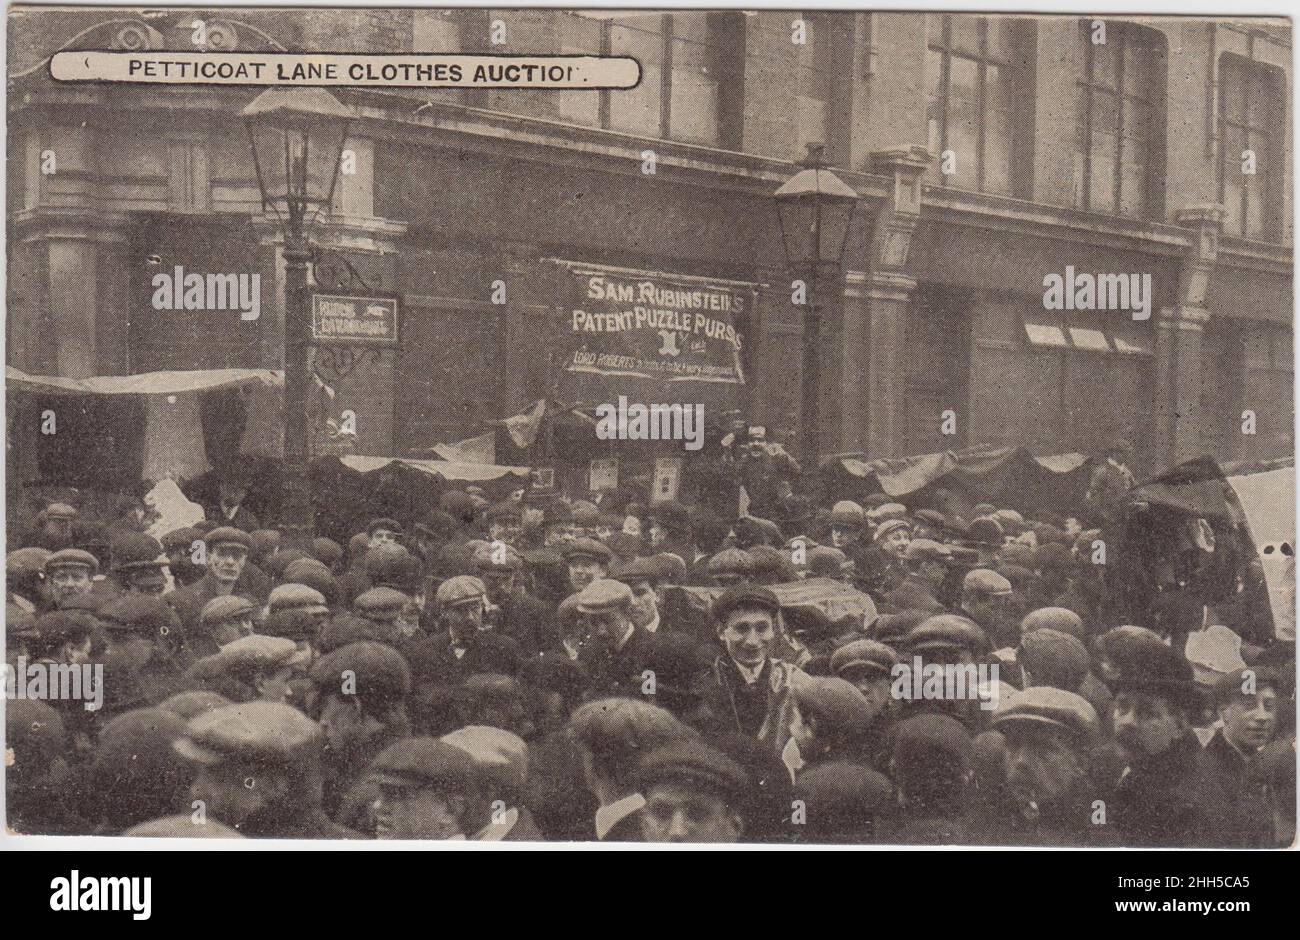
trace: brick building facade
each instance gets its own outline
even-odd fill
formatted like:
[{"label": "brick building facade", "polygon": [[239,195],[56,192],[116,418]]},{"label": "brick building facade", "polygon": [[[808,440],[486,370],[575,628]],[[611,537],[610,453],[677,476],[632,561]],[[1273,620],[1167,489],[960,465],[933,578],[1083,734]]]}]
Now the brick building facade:
[{"label": "brick building facade", "polygon": [[[643,83],[630,92],[334,90],[357,114],[347,145],[357,158],[316,241],[345,255],[370,286],[402,295],[403,342],[337,377],[333,409],[356,411],[360,453],[409,455],[483,431],[482,420],[514,415],[553,387],[546,342],[567,297],[559,260],[757,284],[759,305],[746,317],[748,386],[720,400],[773,427],[798,428],[802,308],[791,304],[772,192],[795,172],[808,142],[822,141],[837,174],[863,196],[839,281],[826,289],[821,348],[823,450],[894,456],[978,443],[1024,444],[1036,452],[1094,451],[1118,433],[1132,436],[1147,469],[1207,451],[1223,459],[1279,456],[1293,452],[1290,25],[1284,21],[1108,17],[1100,45],[1094,19],[891,13],[576,13],[542,10],[99,11],[17,9],[9,20],[7,363],[29,373],[77,377],[171,369],[281,366],[283,265],[278,228],[263,216],[240,111],[257,91],[214,87],[60,85],[44,65],[59,48],[193,49],[193,20],[204,19],[210,49],[399,52],[611,53],[637,56]],[[176,317],[149,307],[150,263],[214,271],[259,271],[268,287],[260,319]],[[1075,272],[1151,274],[1151,319],[1043,309],[1043,276]],[[1256,413],[1256,434],[1240,433],[1244,410]],[[956,435],[940,434],[942,413],[956,415]],[[1241,173],[1243,150],[1255,154],[1255,174]],[[506,42],[491,44],[498,20]]]}]

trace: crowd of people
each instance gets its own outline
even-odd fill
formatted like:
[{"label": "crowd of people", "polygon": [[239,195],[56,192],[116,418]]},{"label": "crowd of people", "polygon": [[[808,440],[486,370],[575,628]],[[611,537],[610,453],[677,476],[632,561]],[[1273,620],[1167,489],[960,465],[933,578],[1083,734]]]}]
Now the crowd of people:
[{"label": "crowd of people", "polygon": [[[571,496],[515,491],[497,500],[470,486],[448,490],[418,519],[375,518],[345,544],[265,528],[230,492],[202,523],[153,538],[127,516],[95,544],[78,543],[77,509],[54,502],[7,552],[6,654],[11,682],[102,665],[99,701],[45,695],[9,695],[6,712],[8,826],[17,833],[229,837],[1023,845],[1278,847],[1295,837],[1294,640],[1273,638],[1270,625],[1234,631],[1209,612],[1180,631],[1163,624],[1111,622],[1106,603],[1106,563],[1083,506],[1077,520],[980,504],[964,520],[879,495],[818,505],[787,491],[738,518],[625,492]],[[848,618],[834,605],[791,607],[788,585],[821,583],[827,596],[867,595]],[[905,677],[933,666],[934,685]]]}]

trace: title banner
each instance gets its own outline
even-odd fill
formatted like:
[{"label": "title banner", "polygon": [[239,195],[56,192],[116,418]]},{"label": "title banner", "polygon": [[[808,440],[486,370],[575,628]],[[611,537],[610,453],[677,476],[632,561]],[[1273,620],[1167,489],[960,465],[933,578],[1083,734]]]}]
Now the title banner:
[{"label": "title banner", "polygon": [[692,381],[734,384],[745,383],[740,360],[743,339],[736,327],[737,318],[751,310],[755,301],[754,291],[665,275],[574,270],[578,291],[568,324],[574,350],[565,366],[566,371],[676,382]]},{"label": "title banner", "polygon": [[400,55],[146,51],[138,52],[77,51],[55,53],[50,62],[51,76],[58,81],[102,81],[132,83],[302,86],[425,87],[435,88],[464,87],[566,89],[630,89],[640,82],[640,66],[634,58],[617,56],[554,55],[534,56],[440,54]]}]

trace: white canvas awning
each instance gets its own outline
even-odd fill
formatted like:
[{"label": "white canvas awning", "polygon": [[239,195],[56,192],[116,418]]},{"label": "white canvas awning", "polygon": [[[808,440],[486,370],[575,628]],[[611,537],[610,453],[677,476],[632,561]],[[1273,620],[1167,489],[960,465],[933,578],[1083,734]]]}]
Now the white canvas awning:
[{"label": "white canvas awning", "polygon": [[396,462],[430,474],[437,474],[448,480],[481,481],[496,480],[508,475],[528,476],[529,468],[525,467],[462,462],[354,455],[349,455],[339,458],[345,466],[362,473],[374,471]]},{"label": "white canvas awning", "polygon": [[50,395],[165,395],[214,390],[251,384],[259,384],[269,387],[283,386],[283,372],[276,370],[250,369],[235,369],[151,372],[132,375],[100,376],[82,379],[30,375],[12,367],[6,367],[6,381],[8,390]]}]

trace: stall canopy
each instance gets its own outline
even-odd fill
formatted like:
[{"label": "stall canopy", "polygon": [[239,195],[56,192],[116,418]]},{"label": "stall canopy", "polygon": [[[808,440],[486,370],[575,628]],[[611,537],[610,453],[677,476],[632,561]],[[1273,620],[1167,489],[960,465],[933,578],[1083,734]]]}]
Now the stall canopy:
[{"label": "stall canopy", "polygon": [[455,461],[349,455],[341,458],[342,464],[361,473],[369,473],[395,463],[432,475],[440,476],[447,480],[477,482],[501,479],[508,475],[515,475],[527,480],[530,468],[524,467]]},{"label": "stall canopy", "polygon": [[82,379],[30,375],[12,367],[6,367],[7,389],[11,392],[24,392],[42,395],[171,395],[215,390],[257,384],[276,388],[283,384],[283,372],[272,370],[240,369],[153,372],[130,375],[93,377]]},{"label": "stall canopy", "polygon": [[900,458],[871,460],[863,453],[836,454],[826,460],[820,468],[821,481],[831,498],[861,499],[878,492],[918,507],[930,505],[961,515],[975,504],[983,501],[1029,513],[1043,508],[1069,516],[1082,506],[1088,483],[1089,459],[1084,454],[1070,453],[1036,457],[1019,447],[978,446],[957,450]]}]

